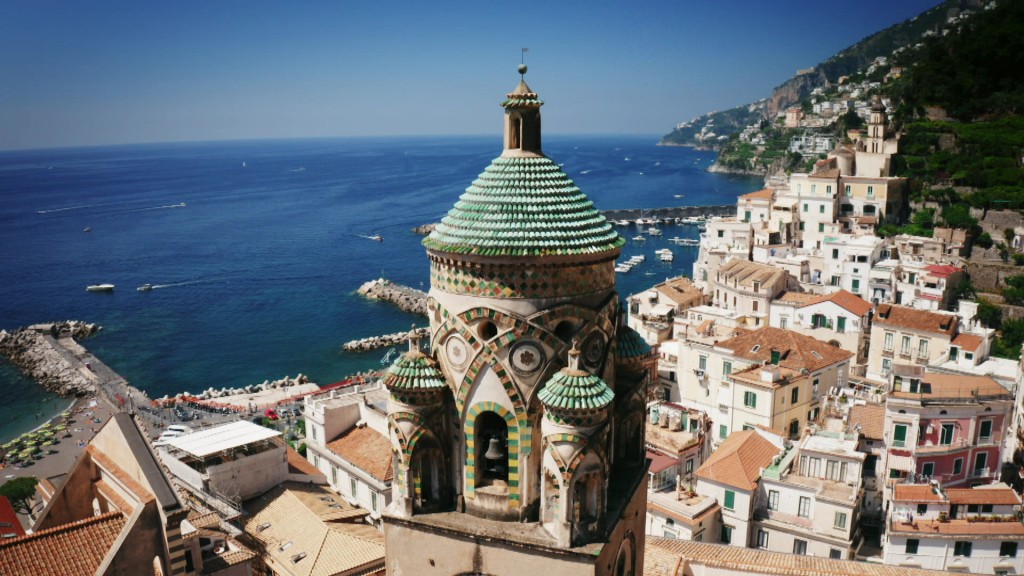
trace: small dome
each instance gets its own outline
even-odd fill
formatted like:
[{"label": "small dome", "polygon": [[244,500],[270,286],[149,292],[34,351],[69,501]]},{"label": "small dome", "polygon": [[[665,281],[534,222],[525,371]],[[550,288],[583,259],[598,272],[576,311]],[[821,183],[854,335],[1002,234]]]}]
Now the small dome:
[{"label": "small dome", "polygon": [[585,371],[568,367],[559,371],[548,380],[543,389],[539,392],[538,397],[546,408],[556,411],[592,411],[601,409],[609,405],[614,397],[614,393],[602,379]]},{"label": "small dome", "polygon": [[636,330],[628,326],[622,325],[617,332],[616,338],[617,346],[617,357],[625,359],[643,358],[650,355],[651,347]]},{"label": "small dome", "polygon": [[422,352],[412,351],[402,355],[387,369],[383,383],[389,390],[402,391],[432,391],[446,388],[447,384],[443,375],[440,371],[435,360]]}]

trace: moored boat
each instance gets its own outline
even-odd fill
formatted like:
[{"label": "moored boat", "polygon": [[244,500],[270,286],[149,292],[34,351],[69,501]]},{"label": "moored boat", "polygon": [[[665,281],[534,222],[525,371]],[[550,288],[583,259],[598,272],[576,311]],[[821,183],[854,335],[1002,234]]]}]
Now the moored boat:
[{"label": "moored boat", "polygon": [[93,292],[109,292],[114,291],[115,285],[111,284],[97,284],[95,285],[90,285],[86,287],[86,291]]}]

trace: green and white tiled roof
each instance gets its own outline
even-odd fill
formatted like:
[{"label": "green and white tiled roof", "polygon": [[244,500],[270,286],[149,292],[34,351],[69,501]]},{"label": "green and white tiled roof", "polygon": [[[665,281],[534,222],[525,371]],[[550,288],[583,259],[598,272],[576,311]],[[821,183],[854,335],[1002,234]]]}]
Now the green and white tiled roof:
[{"label": "green and white tiled roof", "polygon": [[473,183],[435,229],[423,242],[427,248],[450,253],[496,256],[528,256],[579,255],[603,252],[621,247],[624,241],[585,195],[554,161],[546,157],[502,157],[495,159]]},{"label": "green and white tiled roof", "polygon": [[618,331],[616,336],[617,344],[617,357],[627,359],[640,358],[648,356],[651,351],[651,347],[636,330],[623,324]]},{"label": "green and white tiled roof", "polygon": [[610,404],[614,398],[614,394],[604,381],[598,377],[581,370],[576,370],[569,368],[564,368],[552,376],[539,393],[538,397],[546,408],[561,410],[582,411],[595,410],[603,408]]},{"label": "green and white tiled roof", "polygon": [[399,357],[387,370],[384,379],[384,385],[389,389],[409,391],[429,391],[442,389],[447,386],[444,376],[437,367],[437,362],[426,354],[418,352],[408,352]]}]

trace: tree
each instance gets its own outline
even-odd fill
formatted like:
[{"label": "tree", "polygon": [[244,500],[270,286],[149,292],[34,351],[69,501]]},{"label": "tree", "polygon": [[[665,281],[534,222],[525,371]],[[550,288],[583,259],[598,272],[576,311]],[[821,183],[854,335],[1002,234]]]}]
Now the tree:
[{"label": "tree", "polygon": [[1000,337],[994,341],[994,346],[993,355],[1005,358],[1016,359],[1020,357],[1021,346],[1024,341],[1024,319],[1008,319],[1003,322]]},{"label": "tree", "polygon": [[987,249],[992,247],[994,243],[989,233],[986,232],[981,234],[975,242],[975,244],[981,248]]},{"label": "tree", "polygon": [[7,497],[17,512],[28,515],[32,514],[31,500],[35,494],[36,485],[38,484],[38,480],[34,477],[21,477],[10,480],[0,487],[0,495]]},{"label": "tree", "polygon": [[942,212],[942,219],[948,227],[960,229],[970,229],[977,225],[977,220],[970,215],[970,210],[968,206],[964,204],[952,204],[945,207]]},{"label": "tree", "polygon": [[1002,320],[1002,311],[1000,307],[981,297],[978,301],[978,309],[976,317],[983,325],[989,328],[996,329],[1000,328]]}]

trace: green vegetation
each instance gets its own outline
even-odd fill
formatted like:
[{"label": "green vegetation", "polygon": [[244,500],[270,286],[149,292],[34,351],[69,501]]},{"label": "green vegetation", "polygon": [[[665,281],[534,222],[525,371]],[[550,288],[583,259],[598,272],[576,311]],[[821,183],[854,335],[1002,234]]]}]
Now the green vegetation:
[{"label": "green vegetation", "polygon": [[31,505],[31,501],[35,494],[36,485],[38,484],[38,480],[34,477],[19,477],[11,480],[0,486],[0,495],[7,497],[16,511],[23,514],[31,515],[32,510]]}]

